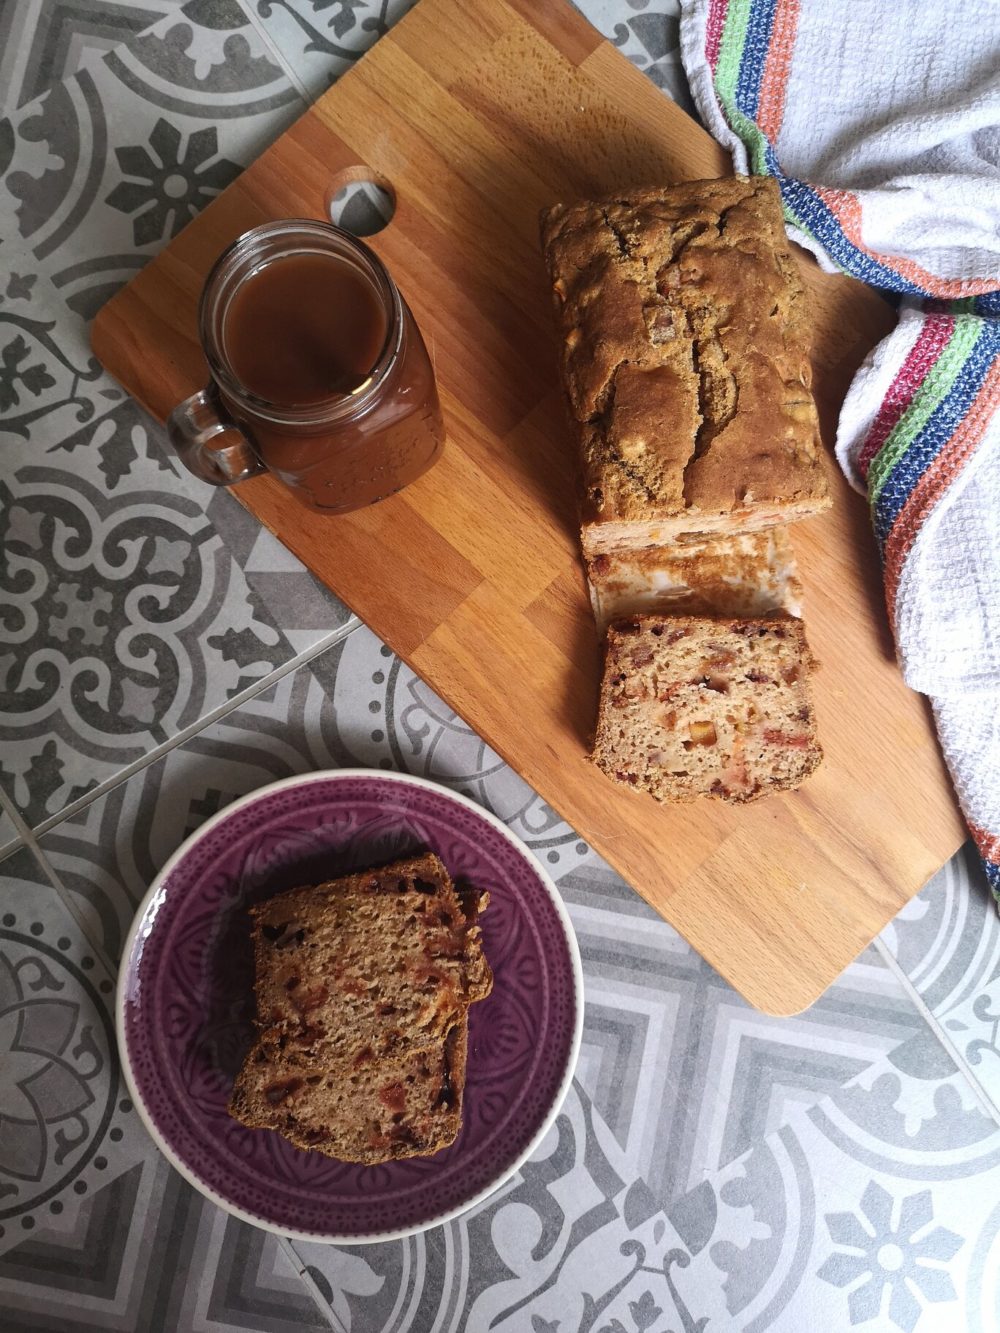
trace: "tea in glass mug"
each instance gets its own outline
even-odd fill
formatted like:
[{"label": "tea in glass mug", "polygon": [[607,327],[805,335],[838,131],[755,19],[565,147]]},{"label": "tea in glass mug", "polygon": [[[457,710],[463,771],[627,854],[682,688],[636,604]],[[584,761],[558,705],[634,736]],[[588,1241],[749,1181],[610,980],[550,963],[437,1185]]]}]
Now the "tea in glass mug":
[{"label": "tea in glass mug", "polygon": [[169,439],[182,461],[194,475],[215,485],[232,485],[269,470],[308,508],[326,514],[344,513],[381,500],[415,480],[436,461],[444,445],[444,430],[432,365],[413,316],[381,261],[364,243],[332,224],[307,219],[268,223],[245,233],[221,255],[207,278],[199,306],[199,336],[212,375],[208,387],[179,404],[168,420]]}]

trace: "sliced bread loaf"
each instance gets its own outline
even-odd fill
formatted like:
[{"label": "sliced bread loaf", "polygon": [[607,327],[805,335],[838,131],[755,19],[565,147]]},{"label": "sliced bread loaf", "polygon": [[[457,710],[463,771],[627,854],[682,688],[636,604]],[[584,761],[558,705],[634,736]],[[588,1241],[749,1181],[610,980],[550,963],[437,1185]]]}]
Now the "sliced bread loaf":
[{"label": "sliced bread loaf", "polygon": [[800,620],[781,616],[739,619],[690,616],[667,617],[653,614],[615,621],[609,628],[593,760],[613,780],[647,791],[660,801],[684,801],[705,794],[733,802],[749,802],[777,790],[797,787],[822,760],[807,677],[814,665]]}]

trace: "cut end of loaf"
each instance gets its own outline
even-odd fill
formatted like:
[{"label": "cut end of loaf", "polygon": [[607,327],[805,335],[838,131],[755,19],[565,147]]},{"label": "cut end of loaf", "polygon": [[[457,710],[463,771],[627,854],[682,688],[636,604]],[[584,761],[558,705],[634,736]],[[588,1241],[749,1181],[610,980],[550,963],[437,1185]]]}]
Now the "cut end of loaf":
[{"label": "cut end of loaf", "polygon": [[592,761],[612,780],[672,803],[707,796],[742,804],[776,791],[797,788],[822,760],[808,678],[814,666],[801,622],[791,617],[727,618],[686,616],[668,617],[653,614],[621,619],[610,626]]},{"label": "cut end of loaf", "polygon": [[319,885],[286,892],[251,909],[256,970],[257,1038],[238,1076],[228,1110],[247,1127],[275,1130],[294,1145],[346,1161],[370,1164],[436,1152],[454,1142],[461,1125],[469,1006],[491,993],[492,973],[482,951],[478,917],[487,897],[468,890],[459,896],[441,860],[431,853]]},{"label": "cut end of loaf", "polygon": [[655,547],[697,547],[709,541],[770,530],[819,515],[828,509],[833,501],[828,494],[786,501],[781,507],[751,506],[708,512],[686,509],[681,512],[625,521],[591,512],[581,523],[581,541],[585,559],[591,560],[602,554],[623,557]]},{"label": "cut end of loaf", "polygon": [[759,532],[722,537],[703,542],[600,554],[587,563],[588,586],[600,637],[612,621],[640,613],[658,613],[662,615],[714,615],[759,617],[776,614],[802,615],[802,589],[787,528],[774,528]]}]

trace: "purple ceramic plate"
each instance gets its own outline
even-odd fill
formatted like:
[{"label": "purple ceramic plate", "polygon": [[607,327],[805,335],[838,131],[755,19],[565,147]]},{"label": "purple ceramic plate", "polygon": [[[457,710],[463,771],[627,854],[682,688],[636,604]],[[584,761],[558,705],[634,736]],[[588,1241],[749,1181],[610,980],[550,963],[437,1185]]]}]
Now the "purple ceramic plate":
[{"label": "purple ceramic plate", "polygon": [[[118,983],[117,1026],[123,1065],[133,1097],[153,1138],[172,1164],[207,1198],[248,1222],[297,1238],[346,1243],[389,1240],[444,1222],[491,1194],[532,1153],[553,1121],[571,1080],[581,1040],[583,999],[579,951],[565,910],[550,877],[500,821],[469,800],[419,778],[345,769],[283,780],[233,803],[188,839],[152,884],[129,933]],[[453,876],[490,892],[490,904],[482,920],[485,951],[496,976],[492,995],[470,1008],[469,1052],[462,1129],[455,1144],[431,1157],[366,1168],[298,1150],[272,1131],[245,1129],[225,1112],[232,1083],[252,1036],[253,968],[247,905],[285,889],[316,882],[428,848],[439,854]]]}]

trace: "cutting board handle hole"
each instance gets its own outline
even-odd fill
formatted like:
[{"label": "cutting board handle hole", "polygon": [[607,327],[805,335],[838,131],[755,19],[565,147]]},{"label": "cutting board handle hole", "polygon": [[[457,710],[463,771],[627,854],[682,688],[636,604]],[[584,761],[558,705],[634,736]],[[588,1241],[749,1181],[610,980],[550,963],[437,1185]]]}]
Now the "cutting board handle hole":
[{"label": "cutting board handle hole", "polygon": [[371,236],[384,229],[392,219],[396,205],[395,192],[387,179],[379,173],[364,165],[357,165],[342,170],[334,176],[327,193],[326,208],[331,221],[358,237]]}]

